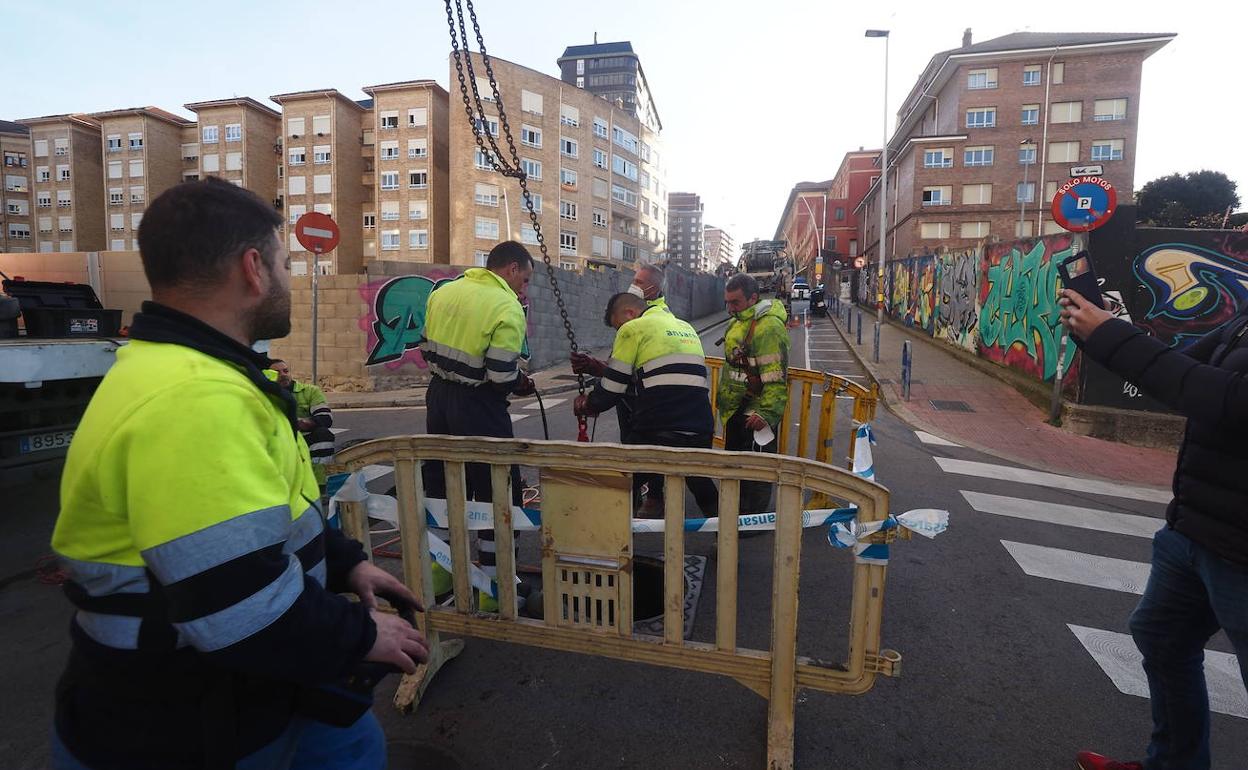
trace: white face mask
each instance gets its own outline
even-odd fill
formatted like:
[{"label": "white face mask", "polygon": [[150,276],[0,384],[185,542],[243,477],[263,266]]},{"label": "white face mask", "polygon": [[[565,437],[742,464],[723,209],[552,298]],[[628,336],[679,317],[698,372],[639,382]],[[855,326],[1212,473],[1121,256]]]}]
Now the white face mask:
[{"label": "white face mask", "polygon": [[635,284],[630,284],[627,293],[631,294],[640,298],[645,299],[644,291],[640,287]]}]

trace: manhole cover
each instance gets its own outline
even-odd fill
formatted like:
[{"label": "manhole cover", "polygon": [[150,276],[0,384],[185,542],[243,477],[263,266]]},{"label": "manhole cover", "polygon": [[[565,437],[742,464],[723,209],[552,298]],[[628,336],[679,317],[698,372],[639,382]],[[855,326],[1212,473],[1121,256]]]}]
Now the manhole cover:
[{"label": "manhole cover", "polygon": [[[659,636],[663,636],[663,560],[659,557],[638,553],[634,559],[634,632]],[[683,621],[683,637],[687,640],[691,637],[707,561],[705,557],[685,554],[685,587]]]},{"label": "manhole cover", "polygon": [[933,408],[940,411],[973,413],[974,411],[965,401],[951,400],[930,400],[929,402]]}]

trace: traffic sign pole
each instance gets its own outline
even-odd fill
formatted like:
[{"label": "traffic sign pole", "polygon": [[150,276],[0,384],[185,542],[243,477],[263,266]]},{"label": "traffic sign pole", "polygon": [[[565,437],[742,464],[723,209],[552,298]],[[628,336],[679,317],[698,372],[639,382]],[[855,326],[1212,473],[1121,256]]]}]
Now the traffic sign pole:
[{"label": "traffic sign pole", "polygon": [[318,309],[319,289],[318,282],[320,258],[322,254],[333,250],[340,241],[340,232],[337,225],[329,215],[319,212],[307,212],[297,220],[294,230],[299,243],[315,255],[311,275],[312,304],[311,357],[311,373],[313,385],[318,383]]},{"label": "traffic sign pole", "polygon": [[318,384],[318,282],[319,264],[321,252],[319,247],[314,250],[315,258],[315,263],[312,270],[311,291],[312,324],[311,329],[311,380],[313,384]]}]

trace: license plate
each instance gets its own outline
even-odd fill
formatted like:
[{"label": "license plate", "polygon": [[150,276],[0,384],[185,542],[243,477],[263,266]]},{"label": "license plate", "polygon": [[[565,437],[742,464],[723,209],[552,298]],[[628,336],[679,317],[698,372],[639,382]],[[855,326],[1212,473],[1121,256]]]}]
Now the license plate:
[{"label": "license plate", "polygon": [[59,431],[48,433],[28,435],[19,438],[19,454],[23,454],[68,447],[75,431]]}]

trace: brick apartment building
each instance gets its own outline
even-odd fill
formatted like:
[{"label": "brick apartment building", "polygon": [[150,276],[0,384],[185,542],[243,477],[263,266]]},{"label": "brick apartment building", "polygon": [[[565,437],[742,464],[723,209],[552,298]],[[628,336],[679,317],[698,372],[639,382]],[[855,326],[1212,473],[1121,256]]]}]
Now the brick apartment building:
[{"label": "brick apartment building", "polygon": [[[969,247],[988,236],[1008,239],[1060,231],[1048,212],[1048,204],[1073,165],[1102,164],[1105,178],[1116,186],[1122,202],[1132,198],[1141,78],[1144,60],[1174,38],[1174,34],[1064,33],[1015,33],[972,45],[969,29],[961,47],[936,54],[913,86],[898,113],[889,147],[887,256],[930,252],[942,246],[954,249]],[[872,261],[879,252],[879,184],[873,186],[858,208],[859,245]]]},{"label": "brick apartment building", "polygon": [[106,190],[104,184],[101,122],[90,115],[55,115],[18,121],[30,129],[32,185],[36,226],[35,245],[39,252],[68,252],[82,250],[100,250],[108,248],[105,211]]},{"label": "brick apartment building", "polygon": [[704,225],[703,244],[707,266],[707,270],[713,272],[723,264],[735,264],[737,260],[735,239],[724,229],[710,225]]},{"label": "brick apartment building", "polygon": [[673,192],[668,195],[668,258],[672,263],[691,270],[706,270],[707,261],[704,242],[703,204],[698,193]]},{"label": "brick apartment building", "polygon": [[829,181],[800,183],[793,188],[783,211],[773,239],[788,241],[788,253],[794,258],[798,273],[807,272],[819,255],[821,245],[826,267],[837,259],[847,264],[859,254],[859,235],[858,208],[868,190],[878,177],[879,151],[861,149],[855,152],[846,153],[835,176]]},{"label": "brick apartment building", "polygon": [[0,120],[0,154],[3,158],[3,206],[0,210],[0,253],[7,252],[21,253],[33,251],[34,245],[34,222],[32,218],[33,202],[30,180],[32,171],[30,167],[30,129],[19,123]]},{"label": "brick apartment building", "polygon": [[266,200],[276,202],[279,196],[278,168],[281,164],[281,114],[249,97],[233,98],[184,104],[185,109],[195,113],[198,119],[196,125],[184,129],[181,146],[181,157],[185,162],[182,179],[217,176],[253,191]]}]

